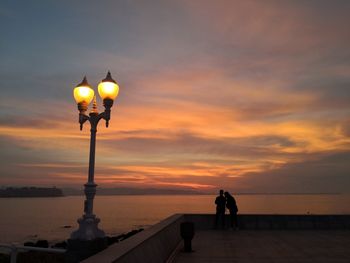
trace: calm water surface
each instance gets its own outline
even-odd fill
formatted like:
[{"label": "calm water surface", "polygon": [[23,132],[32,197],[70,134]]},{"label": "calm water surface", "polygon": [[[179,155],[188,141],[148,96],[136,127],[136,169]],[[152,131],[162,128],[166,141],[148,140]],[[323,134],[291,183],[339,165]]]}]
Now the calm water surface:
[{"label": "calm water surface", "polygon": [[[55,241],[67,239],[72,231],[77,227],[76,219],[82,215],[84,196],[68,196],[56,198],[0,198],[0,243],[21,242],[30,240],[45,239]],[[165,196],[96,196],[94,206],[94,211],[101,220],[100,226],[108,235],[114,235],[129,231],[133,229],[142,227],[146,228],[175,213],[214,213],[215,209],[214,200],[216,196],[206,195],[170,195]],[[350,214],[350,195],[236,195],[236,199],[239,207],[239,213],[252,214],[304,214],[308,213],[315,214]],[[67,225],[73,228],[62,228]]]}]

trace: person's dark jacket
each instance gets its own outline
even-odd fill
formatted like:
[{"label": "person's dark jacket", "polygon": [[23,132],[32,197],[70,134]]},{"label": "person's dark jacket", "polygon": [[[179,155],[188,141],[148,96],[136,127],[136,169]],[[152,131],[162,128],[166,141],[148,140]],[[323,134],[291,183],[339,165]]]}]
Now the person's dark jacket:
[{"label": "person's dark jacket", "polygon": [[225,213],[225,208],[226,200],[224,196],[218,196],[215,201],[216,207],[216,211],[219,213]]},{"label": "person's dark jacket", "polygon": [[229,209],[230,213],[236,213],[238,212],[238,208],[235,200],[233,196],[230,195],[226,197],[226,207]]}]

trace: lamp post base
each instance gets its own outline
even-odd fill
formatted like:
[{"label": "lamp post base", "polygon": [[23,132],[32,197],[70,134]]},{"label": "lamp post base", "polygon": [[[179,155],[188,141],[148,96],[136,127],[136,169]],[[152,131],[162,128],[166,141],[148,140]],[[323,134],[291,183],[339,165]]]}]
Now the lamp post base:
[{"label": "lamp post base", "polygon": [[78,230],[74,231],[71,235],[71,239],[86,240],[92,240],[105,237],[105,232],[98,228],[98,224],[101,220],[94,215],[92,215],[86,216],[88,215],[83,215],[82,217],[78,219],[79,226]]},{"label": "lamp post base", "polygon": [[65,261],[63,262],[70,263],[75,263],[80,262],[85,259],[107,248],[108,244],[107,239],[105,238],[100,238],[92,240],[88,240],[68,239],[67,242],[68,244],[67,251],[65,254]]}]

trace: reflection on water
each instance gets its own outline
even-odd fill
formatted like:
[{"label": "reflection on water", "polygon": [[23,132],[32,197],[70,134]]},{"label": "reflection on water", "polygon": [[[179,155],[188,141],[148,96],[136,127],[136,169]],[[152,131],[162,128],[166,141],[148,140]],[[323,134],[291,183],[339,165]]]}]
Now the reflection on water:
[{"label": "reflection on water", "polygon": [[[82,215],[84,196],[69,196],[58,198],[0,198],[0,209],[1,213],[0,222],[0,242],[21,242],[25,240],[42,238],[54,241],[67,239],[77,225],[76,220]],[[101,219],[100,227],[108,234],[118,234],[136,228],[147,227],[175,213],[214,213],[215,209],[214,200],[216,196],[206,195],[181,195],[177,196],[173,195],[161,196],[97,196],[95,200],[95,212]],[[252,214],[350,214],[350,195],[236,195],[236,199],[239,207],[239,213]],[[71,224],[72,228],[63,228]]]}]

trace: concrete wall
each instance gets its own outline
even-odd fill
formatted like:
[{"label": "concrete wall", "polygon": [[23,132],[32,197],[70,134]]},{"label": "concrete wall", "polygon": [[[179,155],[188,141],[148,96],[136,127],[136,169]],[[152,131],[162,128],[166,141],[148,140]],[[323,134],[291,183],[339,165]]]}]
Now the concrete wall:
[{"label": "concrete wall", "polygon": [[180,233],[180,224],[184,219],[184,215],[180,214],[176,214],[164,220],[150,228],[143,231],[121,242],[112,245],[105,250],[81,262],[84,263],[108,262],[129,263],[141,263],[164,262],[166,261],[177,246],[181,240]]},{"label": "concrete wall", "polygon": [[[350,215],[238,215],[239,228],[243,230],[291,230],[295,229],[304,230],[308,229],[313,230],[330,229],[334,230],[339,229],[350,229]],[[214,226],[215,215],[209,214],[185,214],[185,221],[191,221],[195,223],[195,228],[199,230],[212,229]],[[227,214],[225,219],[227,226],[229,221],[229,217]]]},{"label": "concrete wall", "polygon": [[[142,263],[165,262],[181,241],[180,232],[180,226],[181,222],[189,221],[195,223],[195,231],[213,229],[214,225],[215,215],[211,214],[176,214],[164,220],[148,229],[137,234],[124,241],[115,244],[109,247],[105,250],[81,262],[84,263],[106,262],[129,263]],[[336,229],[350,230],[350,215],[239,215],[238,218],[240,230],[304,230],[308,229],[312,230],[329,229],[335,230]],[[227,214],[225,222],[229,222],[229,218]]]}]

